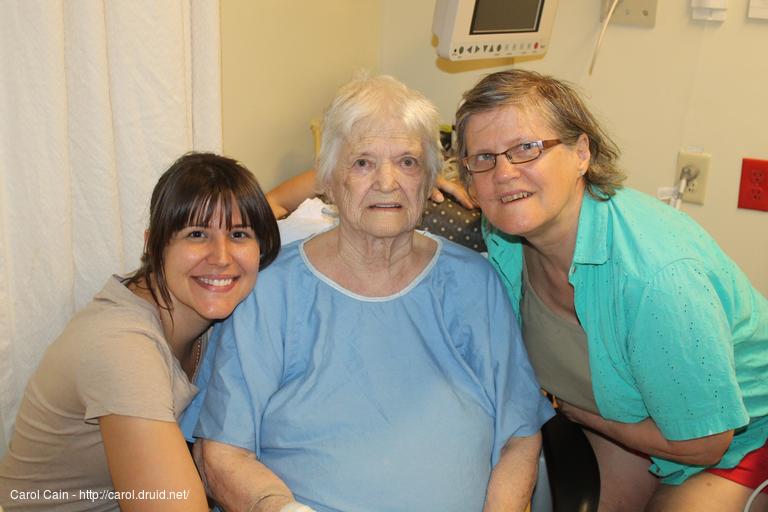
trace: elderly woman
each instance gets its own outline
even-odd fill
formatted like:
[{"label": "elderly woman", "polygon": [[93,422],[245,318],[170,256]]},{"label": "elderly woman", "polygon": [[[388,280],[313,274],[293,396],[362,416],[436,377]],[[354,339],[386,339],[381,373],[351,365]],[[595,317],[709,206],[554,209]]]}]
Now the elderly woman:
[{"label": "elderly woman", "polygon": [[[485,215],[484,234],[491,261],[501,275],[521,326],[532,364],[543,387],[558,397],[563,413],[585,427],[597,455],[602,482],[601,510],[642,510],[650,498],[649,510],[741,511],[755,488],[768,477],[768,303],[702,228],[685,215],[648,196],[621,187],[623,176],[614,164],[619,152],[569,85],[529,71],[513,70],[491,74],[466,93],[456,116],[463,176]],[[763,508],[768,501],[764,494],[757,499]]]},{"label": "elderly woman", "polygon": [[437,112],[428,100],[390,77],[355,80],[341,89],[325,114],[318,165],[319,179],[339,210],[340,222],[336,228],[285,247],[277,261],[261,276],[259,287],[217,332],[218,344],[196,433],[202,454],[198,459],[211,494],[226,510],[262,511],[523,511],[532,491],[540,445],[539,427],[553,414],[530,369],[507,297],[491,266],[475,252],[414,230],[441,161],[437,138]]}]

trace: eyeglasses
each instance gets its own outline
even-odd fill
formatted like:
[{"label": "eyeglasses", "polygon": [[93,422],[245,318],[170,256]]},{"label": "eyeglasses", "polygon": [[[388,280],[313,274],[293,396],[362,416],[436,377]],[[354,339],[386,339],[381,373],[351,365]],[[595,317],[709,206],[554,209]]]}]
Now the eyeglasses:
[{"label": "eyeglasses", "polygon": [[527,142],[516,145],[500,153],[483,153],[472,155],[462,159],[464,166],[473,174],[483,173],[491,170],[495,168],[498,156],[504,155],[510,164],[520,164],[532,161],[540,157],[544,150],[562,143],[561,139],[552,139],[548,140],[540,140]]}]

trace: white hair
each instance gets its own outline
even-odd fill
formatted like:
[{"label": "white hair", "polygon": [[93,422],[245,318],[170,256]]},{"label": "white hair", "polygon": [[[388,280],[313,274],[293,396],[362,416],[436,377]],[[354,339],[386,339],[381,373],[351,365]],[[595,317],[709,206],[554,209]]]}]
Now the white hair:
[{"label": "white hair", "polygon": [[382,76],[356,78],[340,88],[325,112],[322,125],[322,134],[320,148],[316,163],[318,188],[322,191],[328,190],[343,144],[351,138],[356,131],[374,126],[378,120],[387,121],[394,119],[400,122],[406,131],[419,137],[423,150],[422,164],[427,174],[425,186],[425,194],[431,189],[435,179],[443,164],[443,160],[439,138],[439,115],[435,105],[419,92],[409,88],[391,76]]}]

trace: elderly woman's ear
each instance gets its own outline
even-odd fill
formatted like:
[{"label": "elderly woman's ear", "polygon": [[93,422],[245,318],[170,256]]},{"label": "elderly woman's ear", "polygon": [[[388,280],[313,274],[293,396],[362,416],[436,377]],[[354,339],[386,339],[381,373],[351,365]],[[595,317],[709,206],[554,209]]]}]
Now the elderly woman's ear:
[{"label": "elderly woman's ear", "polygon": [[330,204],[336,204],[336,201],[331,187],[329,186],[324,186],[320,189],[322,194],[323,194]]},{"label": "elderly woman's ear", "polygon": [[315,190],[318,195],[323,195],[330,204],[336,204],[336,198],[333,191],[334,180],[336,179],[335,172],[333,172],[326,176],[316,175]]}]

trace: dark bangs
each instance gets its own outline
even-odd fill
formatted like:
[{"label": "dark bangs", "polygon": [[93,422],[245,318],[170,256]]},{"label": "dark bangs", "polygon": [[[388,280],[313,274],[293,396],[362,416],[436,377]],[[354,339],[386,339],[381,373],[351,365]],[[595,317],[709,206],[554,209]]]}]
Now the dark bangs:
[{"label": "dark bangs", "polygon": [[[235,207],[240,215],[243,226],[256,229],[260,215],[257,202],[250,200],[253,194],[237,194],[238,190],[214,185],[213,189],[200,193],[198,188],[198,194],[191,196],[190,200],[181,204],[178,213],[173,220],[174,233],[189,226],[196,226],[203,227],[211,225],[216,226],[222,226],[230,231],[234,226]],[[219,209],[218,218],[214,217]]]},{"label": "dark bangs", "polygon": [[[224,225],[228,230],[233,227],[234,208],[238,209],[244,225],[253,229],[260,243],[260,268],[264,268],[275,259],[280,245],[276,221],[261,189],[250,171],[234,160],[210,154],[189,154],[181,158],[190,160],[184,171],[168,177],[171,182],[152,201],[151,214],[165,218],[156,223],[150,222],[150,233],[154,224],[162,233],[158,233],[163,249],[175,233],[188,226]],[[220,218],[213,218],[220,206]]]}]

